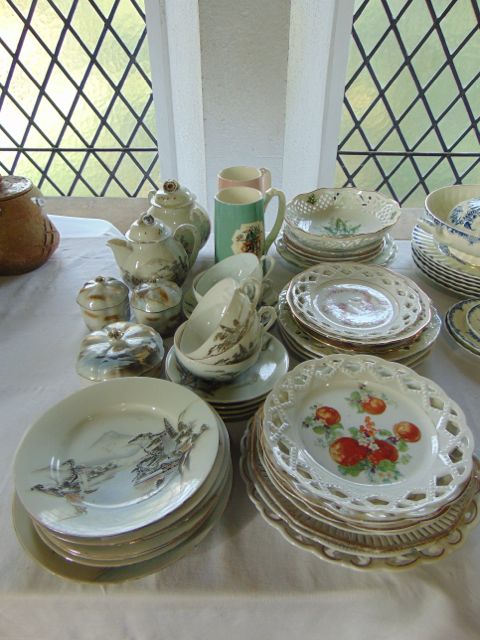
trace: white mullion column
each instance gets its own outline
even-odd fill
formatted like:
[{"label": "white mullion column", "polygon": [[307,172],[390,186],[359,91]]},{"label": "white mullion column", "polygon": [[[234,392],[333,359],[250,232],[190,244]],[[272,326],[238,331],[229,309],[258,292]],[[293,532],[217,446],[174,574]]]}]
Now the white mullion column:
[{"label": "white mullion column", "polygon": [[351,32],[354,0],[291,0],[290,30],[283,173],[283,187],[288,198],[321,186],[334,186],[335,167]]}]

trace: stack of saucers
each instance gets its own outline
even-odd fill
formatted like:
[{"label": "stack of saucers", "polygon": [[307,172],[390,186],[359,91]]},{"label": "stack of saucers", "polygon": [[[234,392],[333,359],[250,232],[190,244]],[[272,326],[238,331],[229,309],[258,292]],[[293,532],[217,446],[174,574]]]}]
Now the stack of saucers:
[{"label": "stack of saucers", "polygon": [[445,327],[449,334],[460,347],[469,353],[475,356],[480,356],[480,298],[474,298],[460,301],[449,308],[445,316]]},{"label": "stack of saucers", "polygon": [[303,268],[322,262],[350,261],[378,264],[386,264],[392,260],[396,252],[396,245],[388,232],[401,215],[398,203],[376,192],[362,191],[353,188],[329,189],[324,188],[296,196],[287,206],[283,231],[276,244],[279,254],[290,263]]},{"label": "stack of saucers", "polygon": [[427,295],[409,278],[380,266],[346,262],[333,264],[322,263],[297,275],[280,294],[277,315],[279,326],[285,342],[298,359],[321,357],[337,353],[369,353],[411,366],[419,363],[428,355],[440,331],[442,321]]},{"label": "stack of saucers", "polygon": [[228,435],[221,419],[205,402],[192,392],[170,382],[149,378],[127,378],[100,383],[75,393],[50,409],[28,431],[19,447],[15,463],[14,523],[19,540],[30,554],[48,569],[64,577],[88,581],[115,582],[152,573],[177,560],[195,547],[219,520],[226,506],[230,492],[232,474]]},{"label": "stack of saucers", "polygon": [[287,372],[289,367],[289,359],[287,351],[281,342],[269,333],[264,339],[258,360],[246,371],[229,382],[219,382],[203,380],[185,370],[178,361],[175,354],[175,346],[170,349],[165,362],[165,369],[167,377],[174,382],[191,389],[212,406],[225,421],[240,421],[251,417],[263,402],[277,380]]},{"label": "stack of saucers", "polygon": [[418,268],[431,280],[436,284],[462,297],[480,297],[480,266],[462,261],[452,255],[447,245],[438,244],[432,234],[417,224],[412,231],[411,247],[413,259]]},{"label": "stack of saucers", "polygon": [[358,569],[404,568],[425,561],[435,561],[457,547],[477,520],[480,467],[473,455],[473,438],[462,411],[435,383],[416,374],[409,368],[371,356],[348,356],[340,355],[302,363],[280,380],[268,396],[263,409],[250,422],[242,443],[241,471],[250,497],[269,524],[278,529],[289,542],[322,558]]}]

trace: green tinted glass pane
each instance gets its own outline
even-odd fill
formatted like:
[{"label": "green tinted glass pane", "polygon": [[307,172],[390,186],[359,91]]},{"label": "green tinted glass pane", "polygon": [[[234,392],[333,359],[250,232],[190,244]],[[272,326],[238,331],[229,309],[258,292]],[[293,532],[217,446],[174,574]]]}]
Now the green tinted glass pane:
[{"label": "green tinted glass pane", "polygon": [[417,76],[421,87],[425,87],[431,80],[435,74],[445,62],[444,52],[436,34],[434,32],[426,41],[412,58],[412,65]]},{"label": "green tinted glass pane", "polygon": [[379,101],[362,122],[362,128],[372,148],[376,148],[382,138],[386,136],[392,125],[392,121],[383,101]]},{"label": "green tinted glass pane", "polygon": [[136,10],[129,0],[120,0],[120,3],[115,13],[112,23],[113,28],[118,35],[120,39],[126,46],[130,52],[133,52],[136,45],[145,27],[144,20]]},{"label": "green tinted glass pane", "polygon": [[453,107],[451,107],[444,117],[439,121],[438,126],[447,147],[450,148],[454,146],[458,139],[465,130],[468,123],[468,115],[462,101],[458,100]]},{"label": "green tinted glass pane", "polygon": [[51,7],[47,0],[39,0],[33,13],[31,25],[40,39],[50,52],[55,52],[58,46],[60,37],[64,22]]},{"label": "green tinted glass pane", "polygon": [[451,104],[454,99],[458,97],[458,90],[456,85],[450,68],[446,68],[438,77],[426,92],[425,95],[433,115],[436,120],[444,110]]},{"label": "green tinted glass pane", "polygon": [[409,55],[417,46],[419,42],[432,25],[432,19],[425,2],[414,2],[405,10],[398,22],[398,29],[400,33],[403,44]]},{"label": "green tinted glass pane", "polygon": [[68,32],[63,42],[60,56],[62,64],[77,86],[81,83],[87,70],[90,58],[81,45],[78,40],[72,33]]},{"label": "green tinted glass pane", "polygon": [[359,36],[364,49],[367,55],[374,47],[378,41],[389,28],[389,22],[380,0],[370,0],[361,14],[356,24],[356,30]]},{"label": "green tinted glass pane", "polygon": [[80,2],[77,6],[76,10],[71,22],[73,32],[90,51],[94,50],[105,26],[104,21],[90,4],[89,2]]},{"label": "green tinted glass pane", "polygon": [[31,113],[34,107],[38,94],[38,89],[34,82],[30,78],[19,66],[16,66],[10,84],[9,89],[10,93],[13,97],[22,107],[27,113]]},{"label": "green tinted glass pane", "polygon": [[378,92],[368,71],[365,68],[359,75],[353,85],[347,91],[346,96],[357,118],[361,117],[372,101],[378,96]]},{"label": "green tinted glass pane", "polygon": [[442,33],[448,48],[451,53],[455,50],[475,24],[477,20],[472,7],[472,0],[457,0],[452,8],[443,19],[441,23],[441,27]]},{"label": "green tinted glass pane", "polygon": [[455,56],[455,67],[461,83],[464,88],[476,75],[478,73],[479,67],[478,63],[480,47],[480,30],[476,28],[466,44]]},{"label": "green tinted glass pane", "polygon": [[399,46],[397,38],[390,32],[372,58],[371,63],[376,76],[382,87],[391,81],[392,77],[398,70],[403,63],[403,55]]},{"label": "green tinted glass pane", "polygon": [[385,94],[395,118],[399,119],[411,104],[417,96],[418,92],[409,70],[404,69],[395,81],[388,89]]},{"label": "green tinted glass pane", "polygon": [[125,72],[129,59],[114,37],[111,33],[107,33],[103,42],[99,53],[97,57],[98,62],[105,72],[105,75],[117,86]]},{"label": "green tinted glass pane", "polygon": [[413,107],[402,120],[401,129],[408,149],[413,148],[422,135],[431,125],[431,121],[427,111],[424,105],[421,101],[417,101]]}]

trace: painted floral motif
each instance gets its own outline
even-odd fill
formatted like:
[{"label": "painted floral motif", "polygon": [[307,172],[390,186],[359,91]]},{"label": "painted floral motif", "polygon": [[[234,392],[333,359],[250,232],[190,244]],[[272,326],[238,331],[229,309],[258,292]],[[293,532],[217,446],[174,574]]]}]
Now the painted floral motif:
[{"label": "painted floral motif", "polygon": [[38,491],[55,497],[64,498],[74,506],[78,514],[86,512],[87,508],[83,503],[87,495],[97,492],[101,485],[114,477],[119,471],[130,470],[133,488],[148,482],[153,483],[155,489],[159,489],[176,473],[181,473],[197,440],[209,427],[203,423],[197,432],[193,431],[194,422],[187,423],[179,419],[176,430],[168,419],[164,418],[165,429],[157,433],[141,433],[132,437],[113,431],[106,432],[92,445],[92,449],[101,452],[107,451],[115,455],[109,460],[103,459],[92,462],[78,462],[73,459],[66,460],[55,466],[37,470],[42,473],[48,472],[50,483],[37,483],[31,487],[31,491]]},{"label": "painted floral motif", "polygon": [[367,414],[359,426],[346,429],[342,421],[342,416],[336,408],[323,405],[312,405],[309,414],[303,421],[302,426],[311,430],[317,435],[316,443],[323,448],[328,448],[330,457],[337,465],[337,469],[342,475],[356,477],[363,473],[370,483],[388,483],[396,481],[403,476],[399,467],[412,461],[408,446],[418,442],[421,438],[421,432],[418,426],[408,421],[399,421],[389,428],[378,428],[371,416],[383,414],[391,402],[385,395],[371,392],[364,384],[354,391],[345,399],[359,413]]},{"label": "painted floral motif", "polygon": [[255,222],[241,225],[240,229],[237,229],[233,235],[231,249],[234,254],[245,253],[254,253],[259,257],[262,255],[263,247],[264,227],[262,222]]},{"label": "painted floral motif", "polygon": [[312,205],[316,204],[318,199],[314,193],[312,193],[307,197],[306,201],[308,204],[312,204]]},{"label": "painted floral motif", "polygon": [[353,235],[361,228],[361,224],[356,225],[352,225],[345,221],[340,218],[336,218],[333,224],[327,226],[323,226],[323,228],[327,233],[328,235],[333,236]]}]

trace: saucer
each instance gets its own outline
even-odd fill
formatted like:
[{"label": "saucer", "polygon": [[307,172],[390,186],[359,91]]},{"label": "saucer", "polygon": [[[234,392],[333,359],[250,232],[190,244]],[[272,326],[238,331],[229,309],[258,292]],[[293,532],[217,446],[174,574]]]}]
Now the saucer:
[{"label": "saucer", "polygon": [[235,407],[239,414],[245,406],[249,408],[249,402],[253,405],[271,391],[276,381],[288,371],[289,363],[289,358],[287,350],[281,342],[273,336],[269,335],[266,339],[257,362],[250,368],[229,383],[220,383],[216,384],[198,379],[180,367],[175,356],[175,347],[171,348],[166,358],[165,365],[166,374],[171,381],[190,389],[216,408]]}]

